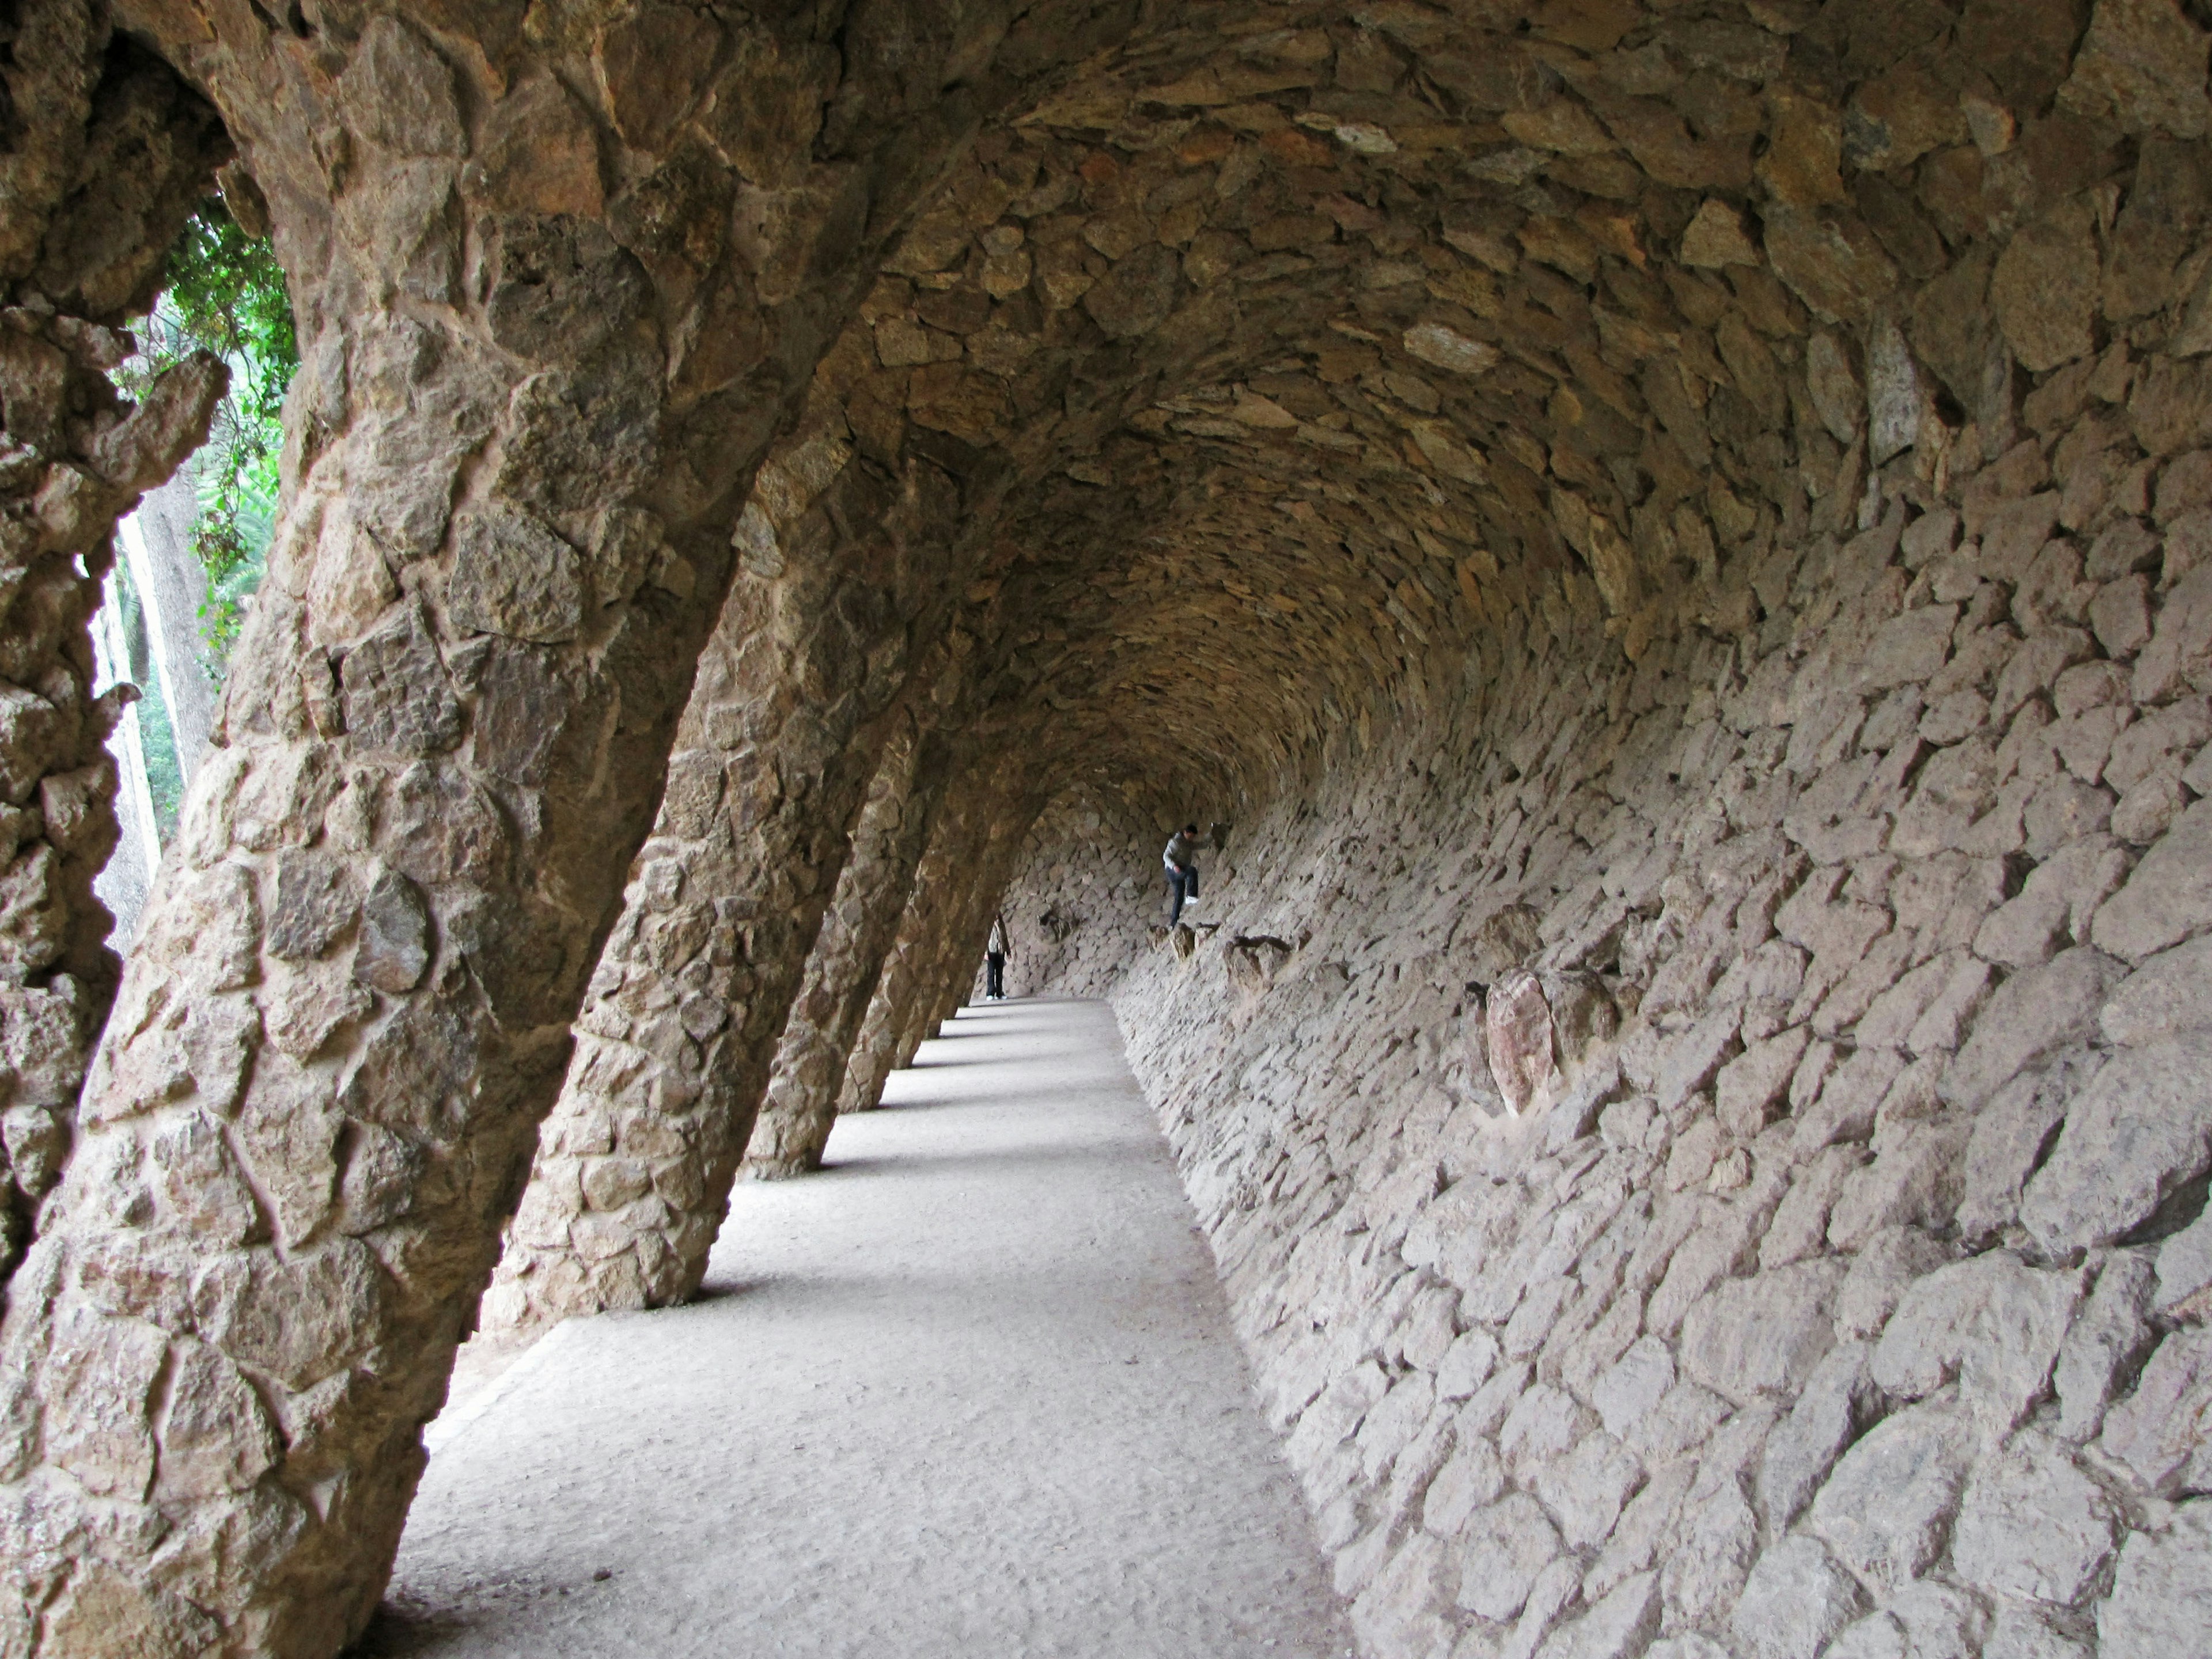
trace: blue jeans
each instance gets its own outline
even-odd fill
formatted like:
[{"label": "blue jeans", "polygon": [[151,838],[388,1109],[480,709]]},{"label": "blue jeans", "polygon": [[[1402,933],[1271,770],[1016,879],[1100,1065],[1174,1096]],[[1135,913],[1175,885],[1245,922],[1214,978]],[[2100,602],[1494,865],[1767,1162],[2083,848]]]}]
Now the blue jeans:
[{"label": "blue jeans", "polygon": [[1199,872],[1194,866],[1182,867],[1168,866],[1166,872],[1170,891],[1171,903],[1170,926],[1176,925],[1185,905],[1195,900],[1199,895]]}]

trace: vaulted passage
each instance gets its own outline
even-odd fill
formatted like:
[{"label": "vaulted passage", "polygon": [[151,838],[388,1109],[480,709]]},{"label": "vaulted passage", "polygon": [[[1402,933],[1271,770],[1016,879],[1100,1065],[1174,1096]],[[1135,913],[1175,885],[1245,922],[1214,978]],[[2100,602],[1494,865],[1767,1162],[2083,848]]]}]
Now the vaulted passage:
[{"label": "vaulted passage", "polygon": [[[2203,0],[0,0],[0,1655],[335,1656],[374,1617],[462,1342],[521,1346],[572,1317],[693,1302],[741,1177],[862,1192],[824,1153],[968,995],[994,920],[1011,927],[1015,988],[1108,1000],[1206,1232],[1262,1400],[1367,1659],[2144,1659],[2201,1648],[2212,1577],[2212,8]],[[195,212],[281,261],[299,347],[265,561],[178,825],[127,940],[91,886],[116,841],[127,690],[100,691],[89,632],[122,519],[219,421],[226,363],[201,354],[150,376],[134,335]],[[1177,926],[1159,908],[1167,833],[1195,822],[1203,896]],[[835,1532],[837,1505],[794,1493],[793,1533]]]},{"label": "vaulted passage", "polygon": [[1158,1659],[1341,1659],[1350,1643],[1299,1498],[1262,1425],[1211,1265],[1107,1009],[1098,1003],[1022,1001],[966,1011],[886,1091],[883,1110],[840,1123],[821,1180],[743,1189],[708,1262],[702,1301],[680,1310],[565,1325],[486,1393],[432,1425],[430,1461],[369,1654],[546,1659],[761,1651],[796,1657],[1158,1655]]}]

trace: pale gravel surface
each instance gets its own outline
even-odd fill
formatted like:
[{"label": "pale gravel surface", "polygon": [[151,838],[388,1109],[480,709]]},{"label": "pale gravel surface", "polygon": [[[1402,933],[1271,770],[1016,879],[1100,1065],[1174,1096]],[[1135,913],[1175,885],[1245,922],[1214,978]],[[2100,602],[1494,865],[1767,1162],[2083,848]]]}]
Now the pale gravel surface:
[{"label": "pale gravel surface", "polygon": [[432,1427],[433,1455],[370,1653],[543,1658],[617,1655],[951,1659],[1340,1659],[1352,1645],[1296,1489],[1259,1417],[1212,1265],[1103,1004],[1040,1000],[967,1010],[887,1091],[885,1110],[840,1121],[823,1174],[781,1184],[741,1183],[701,1302],[681,1310],[572,1322]]}]

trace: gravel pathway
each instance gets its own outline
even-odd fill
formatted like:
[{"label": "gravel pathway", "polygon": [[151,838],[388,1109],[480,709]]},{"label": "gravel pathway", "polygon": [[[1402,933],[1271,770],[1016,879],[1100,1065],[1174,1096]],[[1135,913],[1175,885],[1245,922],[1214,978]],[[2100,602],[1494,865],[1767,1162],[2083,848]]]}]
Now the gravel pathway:
[{"label": "gravel pathway", "polygon": [[741,1183],[701,1301],[683,1309],[569,1322],[430,1428],[432,1458],[368,1654],[400,1656],[787,1656],[882,1659],[1340,1659],[1351,1647],[1297,1494],[1259,1418],[1211,1263],[1103,1004],[1040,1000],[968,1009],[893,1082],[883,1110],[839,1122],[823,1173],[785,1184]]}]

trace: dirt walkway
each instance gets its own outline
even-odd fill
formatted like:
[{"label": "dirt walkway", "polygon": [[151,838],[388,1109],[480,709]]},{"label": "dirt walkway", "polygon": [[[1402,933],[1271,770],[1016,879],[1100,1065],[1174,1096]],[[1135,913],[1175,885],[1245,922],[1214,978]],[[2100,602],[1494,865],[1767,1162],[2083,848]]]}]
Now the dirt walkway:
[{"label": "dirt walkway", "polygon": [[701,1302],[677,1310],[572,1322],[431,1429],[433,1455],[371,1652],[385,1655],[924,1659],[1339,1659],[1350,1647],[1297,1492],[1259,1420],[1211,1264],[1103,1005],[1028,1000],[967,1011],[892,1084],[884,1111],[840,1121],[823,1174],[779,1185],[741,1184]]}]

